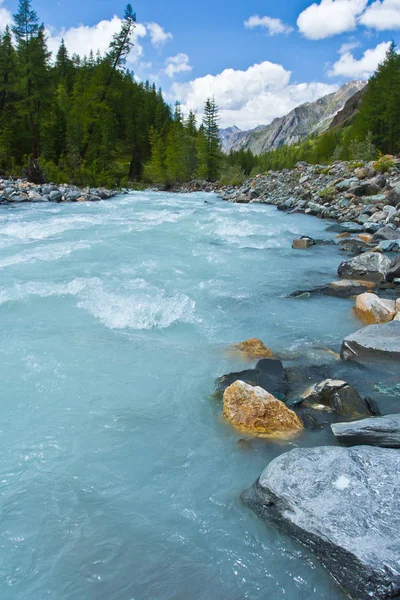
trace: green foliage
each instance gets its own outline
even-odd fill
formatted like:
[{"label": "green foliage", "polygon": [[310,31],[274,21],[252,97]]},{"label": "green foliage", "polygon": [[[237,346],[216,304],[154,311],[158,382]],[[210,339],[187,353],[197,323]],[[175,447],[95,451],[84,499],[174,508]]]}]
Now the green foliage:
[{"label": "green foliage", "polygon": [[390,155],[384,155],[380,153],[379,152],[378,159],[373,165],[376,170],[382,173],[386,173],[387,172],[394,166],[394,161],[392,156]]},{"label": "green foliage", "polygon": [[218,108],[214,99],[208,98],[205,104],[204,114],[202,126],[199,131],[197,148],[198,152],[198,168],[197,173],[199,178],[209,181],[217,181],[220,173],[221,164],[222,160],[221,145],[219,137],[218,116]]},{"label": "green foliage", "polygon": [[238,165],[234,165],[226,164],[222,169],[219,181],[220,185],[233,186],[241,186],[246,179],[246,174],[242,168]]},{"label": "green foliage", "polygon": [[336,196],[337,194],[336,190],[334,186],[328,186],[319,192],[319,196],[323,199],[329,200],[333,200]]},{"label": "green foliage", "polygon": [[368,161],[372,160],[376,157],[377,153],[376,147],[372,141],[373,137],[371,132],[368,132],[366,136],[363,140],[355,139],[351,142],[349,150],[351,159],[356,160]]}]

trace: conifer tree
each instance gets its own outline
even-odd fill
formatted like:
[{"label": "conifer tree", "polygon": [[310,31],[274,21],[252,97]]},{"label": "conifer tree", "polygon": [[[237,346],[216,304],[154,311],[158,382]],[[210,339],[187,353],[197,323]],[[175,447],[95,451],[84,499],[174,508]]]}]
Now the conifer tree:
[{"label": "conifer tree", "polygon": [[219,119],[217,106],[214,98],[208,98],[205,104],[204,115],[202,125],[199,132],[198,141],[199,164],[198,169],[198,176],[209,181],[216,181],[219,176],[221,165],[221,145],[219,137],[219,128],[218,123]]}]

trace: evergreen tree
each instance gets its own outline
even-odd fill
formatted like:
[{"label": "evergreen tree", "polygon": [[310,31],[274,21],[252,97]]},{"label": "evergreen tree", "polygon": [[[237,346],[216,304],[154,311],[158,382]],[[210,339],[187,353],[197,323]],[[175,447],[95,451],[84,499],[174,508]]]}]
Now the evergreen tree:
[{"label": "evergreen tree", "polygon": [[216,181],[219,176],[221,165],[221,145],[219,137],[219,128],[218,123],[219,119],[218,112],[218,108],[214,99],[207,98],[205,105],[203,122],[199,132],[198,141],[198,152],[199,156],[198,175],[201,179],[205,179],[209,181]]}]

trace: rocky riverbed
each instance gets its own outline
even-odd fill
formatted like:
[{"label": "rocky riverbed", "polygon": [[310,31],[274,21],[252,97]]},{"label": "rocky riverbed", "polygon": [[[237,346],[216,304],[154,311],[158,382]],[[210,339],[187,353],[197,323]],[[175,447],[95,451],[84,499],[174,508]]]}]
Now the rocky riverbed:
[{"label": "rocky riverbed", "polygon": [[255,367],[223,376],[216,383],[216,394],[223,399],[223,415],[234,428],[255,436],[285,439],[293,446],[306,429],[332,428],[332,446],[301,448],[283,454],[269,464],[254,486],[243,493],[243,501],[264,520],[290,535],[312,550],[350,597],[358,600],[396,598],[400,596],[400,544],[397,533],[400,510],[400,479],[398,472],[400,437],[399,414],[384,415],[374,398],[361,396],[356,389],[340,376],[349,364],[364,372],[366,378],[372,377],[370,369],[378,369],[383,379],[388,366],[387,379],[396,386],[399,380],[400,340],[400,257],[396,254],[400,249],[400,162],[394,158],[387,174],[379,173],[373,163],[356,166],[341,162],[327,168],[299,164],[296,170],[257,176],[239,189],[221,191],[225,200],[242,204],[253,203],[274,204],[280,210],[303,213],[337,221],[329,230],[338,232],[336,240],[315,240],[305,236],[293,241],[293,250],[310,253],[311,262],[313,248],[322,244],[330,244],[348,255],[338,265],[336,281],[323,281],[317,288],[293,291],[292,298],[311,302],[314,294],[354,299],[353,311],[360,324],[359,330],[344,339],[337,362],[326,369],[306,367],[293,378],[293,370],[287,367],[284,356],[278,357],[259,340],[250,340],[240,345],[253,359],[261,358]]},{"label": "rocky riverbed", "polygon": [[78,188],[77,186],[65,184],[59,186],[50,183],[48,184],[38,185],[31,183],[24,179],[0,179],[0,204],[10,204],[30,202],[93,202],[110,199],[122,192],[115,190],[110,190],[103,188]]}]

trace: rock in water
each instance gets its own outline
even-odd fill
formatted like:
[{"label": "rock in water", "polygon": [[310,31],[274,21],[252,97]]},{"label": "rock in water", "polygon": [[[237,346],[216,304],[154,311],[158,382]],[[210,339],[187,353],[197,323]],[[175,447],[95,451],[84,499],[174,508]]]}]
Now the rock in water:
[{"label": "rock in water", "polygon": [[390,269],[391,263],[390,259],[378,253],[372,252],[367,252],[367,253],[357,256],[347,261],[342,262],[339,266],[338,271],[339,276],[346,279],[356,279],[380,282],[385,281],[387,272]]},{"label": "rock in water", "polygon": [[400,321],[395,320],[388,323],[380,325],[371,325],[363,328],[345,338],[342,345],[341,352],[341,358],[347,360],[359,360],[375,358],[385,359],[387,358],[400,360]]},{"label": "rock in water", "polygon": [[273,352],[260,340],[255,338],[250,338],[252,339],[247,340],[232,347],[232,351],[242,353],[250,357],[261,358],[276,358]]},{"label": "rock in water", "polygon": [[314,551],[318,558],[349,595],[358,600],[397,598],[400,593],[400,538],[398,534],[400,527],[400,453],[396,450],[363,446],[352,448],[322,447],[311,449],[296,449],[282,455],[270,463],[256,483],[242,495],[245,502],[264,520],[277,526]]},{"label": "rock in water", "polygon": [[332,431],[340,443],[351,445],[368,445],[395,448],[400,448],[400,414],[394,414],[381,417],[371,418],[345,423],[337,423],[331,425]]},{"label": "rock in water", "polygon": [[298,433],[303,427],[302,423],[295,413],[287,408],[285,404],[260,387],[253,387],[242,381],[237,381],[225,390],[223,399],[224,403],[223,416],[237,429],[251,433],[274,437],[286,437]]},{"label": "rock in water", "polygon": [[356,302],[354,309],[356,316],[364,322],[368,324],[373,324],[386,323],[392,321],[396,314],[396,303],[394,300],[380,299],[377,295],[370,293],[363,293],[358,296]]},{"label": "rock in water", "polygon": [[270,393],[275,395],[286,396],[288,389],[286,375],[281,361],[277,359],[263,359],[257,362],[255,369],[249,369],[244,371],[228,374],[221,377],[216,380],[215,391],[217,394],[222,392],[228,387],[236,381],[241,380],[253,386],[259,386]]},{"label": "rock in water", "polygon": [[333,411],[340,416],[354,417],[364,415],[368,416],[372,414],[368,403],[362,399],[356,390],[344,381],[328,379],[312,387],[304,398],[304,402],[310,405],[321,405]]}]

